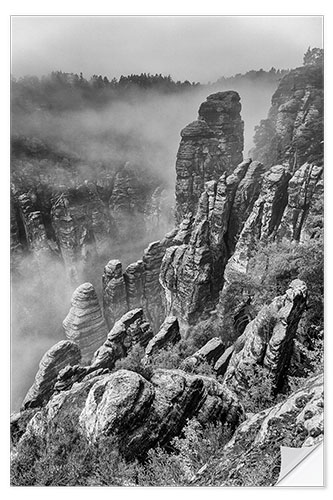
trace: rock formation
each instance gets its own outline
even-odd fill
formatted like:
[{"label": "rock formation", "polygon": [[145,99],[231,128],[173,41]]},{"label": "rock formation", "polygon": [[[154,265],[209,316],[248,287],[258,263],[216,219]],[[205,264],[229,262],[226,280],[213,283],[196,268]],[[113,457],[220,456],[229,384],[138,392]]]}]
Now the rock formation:
[{"label": "rock formation", "polygon": [[93,442],[111,435],[119,439],[119,446],[124,455],[132,458],[144,456],[148,450],[158,444],[163,446],[180,433],[189,418],[196,417],[202,425],[212,422],[228,423],[232,429],[244,419],[244,413],[242,407],[232,392],[210,377],[187,374],[180,370],[168,370],[160,369],[155,371],[149,381],[136,372],[124,370],[119,370],[110,374],[94,376],[73,385],[71,389],[54,395],[43,412],[33,415],[21,440],[36,433],[42,436],[47,430],[48,422],[56,423],[58,419],[63,419],[70,409],[73,426],[77,424],[79,429]]},{"label": "rock formation", "polygon": [[77,288],[73,294],[71,302],[71,307],[69,312],[63,322],[63,326],[65,331],[66,337],[70,340],[78,344],[81,350],[83,361],[90,361],[96,349],[102,345],[107,336],[107,328],[98,300],[96,293],[93,287],[90,283],[84,283]]},{"label": "rock formation", "polygon": [[142,259],[144,268],[143,281],[143,286],[142,307],[147,318],[152,327],[154,332],[158,331],[166,316],[164,300],[164,295],[162,287],[160,283],[160,273],[162,262],[166,249],[172,245],[173,245],[173,239],[177,231],[175,230],[167,234],[162,240],[154,241],[146,248]]},{"label": "rock formation", "polygon": [[[81,280],[81,272],[85,270],[93,260],[100,256],[107,258],[111,249],[115,252],[129,237],[136,242],[147,238],[154,230],[149,221],[156,211],[170,210],[170,201],[158,179],[137,165],[121,164],[117,159],[110,159],[109,165],[90,163],[83,165],[80,159],[55,151],[48,145],[41,143],[36,146],[34,139],[20,137],[13,140],[13,150],[11,171],[12,191],[12,200],[17,212],[11,219],[13,238],[17,235],[21,244],[25,246],[25,224],[27,229],[31,224],[26,225],[26,214],[16,208],[20,205],[19,198],[29,200],[28,212],[40,213],[39,219],[34,222],[35,227],[39,226],[39,232],[33,231],[29,233],[30,242],[27,247],[31,251],[37,237],[36,246],[41,241],[42,225],[44,225],[44,240],[49,248],[63,259],[67,275],[73,285],[78,286]],[[160,213],[166,232],[171,225],[170,217]],[[156,239],[156,226],[154,222],[155,234]],[[19,224],[20,231],[16,232]]]},{"label": "rock formation", "polygon": [[231,345],[226,349],[225,350],[221,356],[216,360],[214,367],[214,369],[217,375],[223,376],[225,373],[227,369],[232,355],[235,349],[235,345]]},{"label": "rock formation", "polygon": [[[192,484],[200,486],[211,484],[211,478],[214,477],[214,484],[221,486],[249,486],[272,485],[277,481],[279,468],[272,467],[280,464],[280,446],[297,447],[312,446],[322,441],[324,413],[323,406],[323,374],[308,379],[303,387],[294,392],[285,400],[268,409],[253,415],[240,425],[217,459],[205,465],[199,473],[192,479]],[[268,462],[267,475],[258,471],[258,463],[263,468]]]},{"label": "rock formation", "polygon": [[[313,164],[305,163],[295,173],[288,183],[288,203],[284,212],[278,232],[277,236],[280,238],[284,237],[291,241],[300,241],[306,238],[306,222],[312,206],[315,202],[321,198],[318,188],[323,174],[323,167],[319,167]],[[308,237],[313,236],[310,233]],[[323,214],[321,210],[321,218]]]},{"label": "rock formation", "polygon": [[214,365],[220,357],[225,350],[225,346],[221,339],[216,337],[207,342],[203,347],[190,356],[184,359],[184,360],[179,367],[185,371],[190,372],[198,365],[202,362],[206,362]]},{"label": "rock formation", "polygon": [[191,213],[195,213],[198,202],[207,181],[218,180],[224,172],[228,174],[242,161],[243,139],[243,123],[240,115],[241,107],[239,95],[234,90],[210,95],[200,107],[198,120],[190,124],[181,131],[182,138],[177,155],[176,168],[176,217],[178,224]]},{"label": "rock formation", "polygon": [[268,241],[268,238],[274,238],[279,227],[286,206],[288,202],[288,183],[291,176],[286,167],[278,165],[271,168],[264,176],[259,197],[254,204],[251,213],[247,219],[240,234],[233,254],[228,264],[228,268],[225,273],[230,272],[230,268],[239,272],[246,272],[248,264],[254,248],[257,241]]},{"label": "rock formation", "polygon": [[[229,176],[223,175],[217,182],[211,181],[206,183],[205,190],[200,198],[195,219],[192,225],[188,243],[170,247],[166,250],[161,267],[160,280],[165,292],[167,309],[167,313],[176,315],[185,323],[192,324],[207,311],[214,309],[224,282],[224,270],[228,260],[233,251],[235,230],[230,228],[229,224],[235,198],[240,203],[241,197],[237,190],[242,180],[246,177],[251,161],[249,160],[241,163]],[[249,178],[256,184],[256,176],[250,173],[246,183],[246,192],[250,192],[248,185]],[[251,198],[251,203],[254,202],[255,194]],[[244,183],[241,189],[244,194]],[[242,218],[238,217],[239,225]],[[237,232],[242,228],[238,226]]]},{"label": "rock formation", "polygon": [[143,214],[145,210],[146,196],[147,189],[139,179],[138,173],[135,171],[135,167],[127,163],[115,174],[112,193],[109,200],[110,215],[114,219],[117,230],[117,237],[121,242],[129,238],[136,240],[142,237],[145,232],[145,223]]},{"label": "rock formation", "polygon": [[242,418],[242,410],[234,396],[229,390],[223,391],[221,385],[207,377],[199,376],[190,376],[179,370],[160,370],[155,371],[149,382],[137,373],[121,370],[104,378],[93,386],[90,391],[80,417],[80,423],[84,431],[93,441],[104,435],[115,434],[122,437],[121,446],[124,453],[129,456],[143,456],[147,450],[157,444],[165,445],[175,436],[179,434],[187,419],[195,416],[203,423],[214,421],[228,422],[232,426]]},{"label": "rock formation", "polygon": [[272,104],[266,120],[262,120],[256,132],[254,139],[255,146],[250,153],[253,159],[258,160],[268,167],[279,163],[286,164],[294,169],[298,168],[306,162],[313,163],[321,165],[323,160],[323,105],[324,101],[323,80],[323,65],[307,65],[288,72],[281,80],[277,89],[272,98]]},{"label": "rock formation", "polygon": [[127,296],[125,282],[122,270],[122,263],[118,260],[110,260],[104,269],[104,273],[102,278],[103,288],[103,312],[108,328],[111,329],[116,321],[124,314],[128,311]]},{"label": "rock formation", "polygon": [[125,271],[124,276],[125,283],[126,287],[126,293],[128,306],[129,310],[142,306],[143,302],[143,283],[144,265],[142,260],[138,260],[138,261],[128,265]]},{"label": "rock formation", "polygon": [[146,348],[145,354],[147,358],[148,357],[154,354],[161,349],[169,345],[176,344],[181,339],[179,329],[179,324],[177,318],[173,316],[168,316],[163,323],[159,331],[149,342]]},{"label": "rock formation", "polygon": [[34,383],[25,396],[22,406],[22,410],[44,406],[51,396],[52,395],[58,374],[65,366],[77,364],[81,358],[81,354],[80,349],[77,344],[68,340],[64,340],[59,342],[48,350],[44,355],[40,362],[38,371],[35,377]]},{"label": "rock formation", "polygon": [[271,304],[262,308],[255,319],[249,323],[241,337],[237,339],[224,379],[224,384],[240,393],[244,392],[251,385],[256,369],[260,366],[267,370],[272,381],[274,390],[279,390],[283,387],[293,348],[293,341],[296,337],[298,324],[306,306],[307,290],[305,283],[299,280],[293,280],[284,295],[276,297]]},{"label": "rock formation", "polygon": [[[53,252],[48,240],[42,214],[37,208],[35,202],[35,197],[27,193],[18,196],[18,202],[22,221],[25,232],[25,236],[28,246],[34,257],[42,273],[50,262],[50,260],[53,256]],[[18,235],[17,230],[14,234]]]},{"label": "rock formation", "polygon": [[114,222],[109,214],[108,209],[99,196],[95,184],[87,181],[82,184],[71,189],[66,188],[57,190],[53,196],[52,201],[51,213],[52,223],[65,265],[69,274],[73,281],[77,283],[78,277],[78,270],[81,263],[89,261],[95,254],[103,254],[115,232]]},{"label": "rock formation", "polygon": [[94,369],[101,368],[105,368],[112,369],[116,361],[126,356],[134,345],[138,344],[145,348],[153,336],[153,333],[149,324],[144,317],[142,308],[138,308],[128,312],[117,321],[112,329],[109,333],[106,340],[103,344],[94,354],[91,365]]}]

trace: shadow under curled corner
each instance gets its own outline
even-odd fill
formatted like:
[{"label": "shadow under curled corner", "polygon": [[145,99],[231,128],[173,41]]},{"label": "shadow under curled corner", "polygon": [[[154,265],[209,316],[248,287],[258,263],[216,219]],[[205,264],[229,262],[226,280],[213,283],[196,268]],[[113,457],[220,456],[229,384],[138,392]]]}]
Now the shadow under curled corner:
[{"label": "shadow under curled corner", "polygon": [[320,487],[324,486],[324,451],[323,440],[313,446],[311,446],[300,448],[293,448],[281,446],[281,467],[278,480],[274,486],[285,487],[293,486],[297,487],[307,486]]}]

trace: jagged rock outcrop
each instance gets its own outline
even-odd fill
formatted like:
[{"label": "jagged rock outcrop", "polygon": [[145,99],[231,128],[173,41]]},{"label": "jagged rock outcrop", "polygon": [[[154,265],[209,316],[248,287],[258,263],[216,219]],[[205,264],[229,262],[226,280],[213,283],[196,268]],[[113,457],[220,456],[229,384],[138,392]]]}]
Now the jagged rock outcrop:
[{"label": "jagged rock outcrop", "polygon": [[179,326],[178,319],[173,316],[168,316],[163,323],[159,331],[149,342],[147,346],[145,351],[145,355],[147,358],[166,346],[176,344],[181,338],[179,330]]},{"label": "jagged rock outcrop", "polygon": [[239,337],[234,345],[234,349],[224,377],[224,383],[238,393],[244,392],[252,383],[256,371],[260,366],[267,370],[272,381],[274,391],[281,390],[285,384],[287,371],[293,348],[293,341],[296,337],[298,324],[306,307],[307,297],[307,288],[304,282],[297,279],[292,282],[284,295],[276,297],[271,304],[264,306],[253,321],[249,323],[241,337]]},{"label": "jagged rock outcrop", "polygon": [[[46,409],[46,421],[50,419],[54,422],[71,408],[71,415],[78,420],[81,430],[94,442],[106,436],[112,435],[120,438],[120,446],[123,453],[131,457],[144,455],[151,447],[168,443],[172,438],[180,433],[187,420],[195,416],[202,424],[217,421],[228,423],[232,427],[237,425],[244,418],[243,410],[234,394],[209,377],[187,374],[179,370],[161,370],[156,370],[149,381],[134,371],[120,370],[112,374],[102,375],[74,385],[71,390],[62,392],[52,398]],[[42,423],[40,433],[44,429]]]},{"label": "jagged rock outcrop", "polygon": [[190,214],[194,214],[206,181],[217,180],[225,173],[230,174],[236,165],[242,161],[243,141],[243,130],[244,126],[240,115],[241,107],[239,94],[233,91],[226,91],[210,95],[204,103],[200,105],[198,120],[190,124],[181,131],[182,138],[177,155],[176,168],[176,219],[179,223]]},{"label": "jagged rock outcrop", "polygon": [[108,369],[101,368],[97,368],[91,365],[83,366],[78,364],[76,365],[68,365],[61,369],[57,377],[57,380],[54,386],[54,393],[69,390],[75,383],[80,382],[84,379],[87,380],[93,377],[109,372]]},{"label": "jagged rock outcrop", "polygon": [[[25,193],[17,197],[21,218],[25,233],[25,238],[29,248],[32,253],[39,268],[42,274],[46,269],[50,262],[54,254],[47,236],[42,214],[37,208],[35,202],[35,196],[29,193]],[[16,228],[15,232],[15,236],[19,236]]]},{"label": "jagged rock outcrop", "polygon": [[217,360],[214,366],[214,369],[217,375],[219,375],[223,376],[225,373],[227,369],[232,355],[235,349],[235,345],[230,345]]},{"label": "jagged rock outcrop", "polygon": [[230,215],[228,230],[228,244],[231,249],[234,249],[241,231],[245,222],[251,213],[254,205],[260,194],[263,180],[263,175],[265,171],[265,167],[262,163],[255,161],[245,160],[250,163],[245,175],[238,185],[233,202]]},{"label": "jagged rock outcrop", "polygon": [[160,281],[160,273],[162,262],[166,249],[173,245],[174,237],[178,230],[174,230],[167,234],[162,240],[154,241],[146,248],[142,259],[144,268],[143,281],[143,288],[142,305],[145,315],[152,327],[154,332],[158,331],[166,316],[163,290]]},{"label": "jagged rock outcrop", "polygon": [[[203,486],[211,484],[214,477],[214,484],[222,486],[266,486],[273,485],[278,478],[281,460],[280,451],[280,446],[295,447],[303,447],[312,446],[322,441],[323,437],[324,404],[323,391],[323,374],[309,378],[305,383],[304,386],[293,393],[285,400],[268,409],[254,415],[249,418],[238,427],[232,438],[227,444],[217,458],[206,464],[192,480],[193,485]],[[258,470],[258,463],[262,465]]]},{"label": "jagged rock outcrop", "polygon": [[125,271],[124,276],[125,283],[126,287],[126,293],[128,306],[129,310],[142,306],[143,300],[143,283],[144,265],[142,260],[138,260],[138,261],[128,265]]},{"label": "jagged rock outcrop", "polygon": [[[315,202],[321,198],[320,190],[318,184],[322,179],[323,173],[323,167],[319,167],[313,164],[305,163],[295,173],[288,183],[288,203],[284,212],[277,234],[279,238],[286,238],[291,241],[300,241],[306,239],[306,235],[305,224],[312,206]],[[323,214],[321,211],[321,216],[323,219]],[[313,236],[310,233],[308,237]]]},{"label": "jagged rock outcrop", "polygon": [[121,242],[130,237],[132,239],[140,239],[145,232],[145,227],[144,214],[147,195],[145,191],[145,186],[140,182],[138,173],[135,171],[135,167],[127,163],[115,174],[112,193],[109,200],[110,213],[115,223],[117,230],[117,237]]},{"label": "jagged rock outcrop", "polygon": [[[129,165],[128,161],[124,166],[118,159],[110,158],[106,165],[102,162],[87,162],[59,151],[55,151],[48,145],[27,137],[15,137],[12,142],[11,182],[12,201],[16,208],[19,206],[19,197],[30,198],[33,206],[28,212],[40,212],[42,219],[35,224],[42,222],[46,233],[46,243],[64,262],[67,275],[74,286],[78,286],[82,280],[82,274],[86,271],[96,258],[102,257],[107,259],[112,249],[112,255],[118,256],[119,247],[129,238],[136,243],[145,239],[154,231],[148,219],[158,212],[156,222],[162,220],[166,231],[173,226],[169,216],[165,217],[165,210],[170,211],[169,195],[164,193],[162,181],[137,164]],[[17,216],[11,218],[13,238],[18,235],[21,245],[26,246],[26,238],[23,224],[25,217],[21,210],[17,210]],[[17,234],[17,224],[21,228]]]},{"label": "jagged rock outcrop", "polygon": [[72,297],[70,310],[63,322],[63,326],[65,331],[66,337],[70,340],[78,344],[81,350],[83,360],[90,361],[96,349],[103,344],[107,336],[107,326],[103,317],[96,293],[91,283],[84,283],[75,290]]},{"label": "jagged rock outcrop", "polygon": [[94,369],[101,368],[113,368],[116,361],[126,356],[134,345],[138,344],[145,348],[153,336],[153,333],[149,323],[145,320],[142,308],[138,308],[126,313],[121,319],[117,321],[112,329],[109,333],[106,340],[103,344],[94,354],[91,365]]},{"label": "jagged rock outcrop", "polygon": [[231,270],[235,270],[239,272],[246,272],[249,261],[252,255],[253,249],[258,241],[268,241],[269,238],[274,238],[279,228],[288,200],[288,183],[291,176],[287,168],[281,165],[276,165],[266,172],[263,178],[260,194],[253,206],[250,216],[248,217],[240,234],[233,254],[228,264],[226,271],[226,277]]},{"label": "jagged rock outcrop", "polygon": [[115,224],[109,213],[108,208],[99,196],[96,185],[91,182],[85,181],[84,183],[73,188],[59,187],[52,197],[51,216],[52,224],[67,271],[74,283],[77,283],[78,279],[79,268],[81,264],[88,261],[97,254],[103,254],[110,243],[111,239],[115,234]]},{"label": "jagged rock outcrop", "polygon": [[293,169],[298,168],[306,162],[312,162],[321,165],[323,158],[323,116],[324,93],[323,88],[323,65],[309,65],[292,70],[284,76],[272,98],[272,104],[266,120],[262,120],[254,137],[255,146],[250,153],[253,159],[261,161],[268,167],[280,163],[289,165]]},{"label": "jagged rock outcrop", "polygon": [[222,387],[215,379],[205,376],[188,374],[180,370],[157,369],[152,375],[149,381],[134,371],[120,370],[113,373],[88,377],[72,386],[71,389],[55,393],[45,408],[34,415],[26,426],[26,431],[21,438],[21,442],[37,435],[42,436],[49,431],[51,422],[55,426],[70,413],[73,425],[88,437],[91,442],[96,442],[108,436],[119,438],[119,446],[122,453],[129,457],[143,457],[149,449],[157,445],[166,445],[171,439],[179,434],[189,419],[194,417],[203,425],[215,422],[227,423],[232,430],[244,420],[244,411],[236,396],[227,388]]},{"label": "jagged rock outcrop", "polygon": [[116,321],[128,311],[127,294],[122,268],[122,263],[118,260],[110,260],[104,269],[104,273],[102,277],[103,289],[103,312],[108,328],[111,329]]},{"label": "jagged rock outcrop", "polygon": [[65,366],[77,364],[81,358],[81,354],[79,346],[73,342],[68,340],[64,340],[57,343],[46,352],[40,362],[38,371],[35,377],[34,383],[26,395],[22,404],[22,410],[44,406],[52,395],[58,374]]},{"label": "jagged rock outcrop", "polygon": [[224,350],[225,346],[221,339],[216,337],[207,342],[206,344],[193,354],[182,361],[180,368],[185,371],[189,372],[193,371],[196,366],[203,362],[206,362],[214,365],[220,357]]},{"label": "jagged rock outcrop", "polygon": [[[207,311],[214,309],[224,284],[224,270],[228,260],[233,251],[232,240],[229,236],[230,227],[229,223],[234,201],[238,195],[238,203],[242,197],[236,192],[240,183],[246,176],[252,160],[248,160],[241,163],[230,176],[223,175],[218,182],[212,181],[206,183],[205,190],[201,196],[197,210],[196,216],[191,228],[190,237],[187,244],[183,243],[177,246],[171,246],[166,250],[161,267],[160,280],[165,292],[166,299],[167,313],[176,315],[185,323],[192,324]],[[250,175],[249,177],[256,183],[256,175]],[[252,195],[251,199],[253,204],[256,195]]]}]

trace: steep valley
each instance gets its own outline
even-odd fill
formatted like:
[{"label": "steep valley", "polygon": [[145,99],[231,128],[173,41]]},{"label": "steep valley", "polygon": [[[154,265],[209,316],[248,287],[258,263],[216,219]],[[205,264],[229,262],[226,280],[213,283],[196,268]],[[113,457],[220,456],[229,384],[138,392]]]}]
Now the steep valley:
[{"label": "steep valley", "polygon": [[[117,158],[95,162],[50,149],[42,141],[16,135],[13,142],[11,239],[12,249],[12,324],[13,414],[11,418],[14,483],[92,485],[271,485],[277,480],[280,446],[310,446],[323,439],[323,99],[322,65],[318,61],[285,73],[273,95],[268,117],[257,128],[249,159],[244,152],[244,129],[248,132],[242,96],[234,89],[195,90],[201,101],[191,110],[192,122],[182,127],[174,174],[154,172],[140,160]],[[59,439],[65,442],[64,461],[56,468]],[[197,459],[191,459],[190,446],[198,446]],[[36,447],[36,457],[26,459],[31,448]],[[40,469],[46,462],[45,480],[40,478]],[[205,454],[207,441],[215,451]],[[253,460],[260,461],[260,467],[253,471]],[[83,453],[90,465],[77,459]],[[123,464],[123,477],[116,462]],[[112,448],[116,458],[107,458]],[[219,435],[222,444],[214,448]]]}]

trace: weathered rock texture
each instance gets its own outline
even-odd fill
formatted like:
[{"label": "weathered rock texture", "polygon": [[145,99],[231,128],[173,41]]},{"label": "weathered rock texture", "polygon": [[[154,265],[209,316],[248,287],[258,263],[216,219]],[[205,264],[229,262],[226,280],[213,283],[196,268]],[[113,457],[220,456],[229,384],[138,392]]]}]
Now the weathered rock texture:
[{"label": "weathered rock texture", "polygon": [[290,241],[301,242],[320,235],[323,227],[323,168],[312,164],[305,163],[291,176],[290,171],[287,167],[276,165],[264,174],[260,194],[253,206],[252,210],[239,235],[234,251],[225,268],[224,276],[225,284],[220,296],[219,307],[223,316],[227,302],[225,300],[227,296],[229,286],[238,273],[246,274],[249,268],[250,263],[259,242],[263,244],[281,240],[285,238]]},{"label": "weathered rock texture", "polygon": [[126,356],[134,345],[138,344],[145,348],[154,335],[149,324],[144,317],[142,308],[138,308],[126,313],[121,319],[117,321],[112,329],[109,333],[105,342],[94,354],[91,365],[94,369],[101,368],[113,368],[116,361]]},{"label": "weathered rock texture", "polygon": [[307,290],[305,283],[299,280],[293,280],[284,295],[276,297],[271,304],[262,308],[256,318],[249,323],[241,337],[237,339],[224,379],[224,384],[240,393],[244,392],[251,385],[256,371],[260,366],[267,370],[272,380],[274,390],[279,390],[283,387],[293,348],[293,341],[296,337],[298,324],[306,306]]},{"label": "weathered rock texture", "polygon": [[146,348],[145,354],[147,358],[166,346],[176,344],[181,339],[179,329],[179,324],[177,318],[173,316],[168,316],[163,323],[159,331],[149,342]]},{"label": "weathered rock texture", "polygon": [[171,246],[166,250],[161,267],[160,280],[165,292],[166,299],[167,313],[177,315],[182,322],[190,324],[194,323],[206,312],[213,309],[218,301],[219,294],[223,287],[225,267],[234,249],[236,234],[241,231],[246,214],[236,216],[237,210],[232,208],[236,199],[236,207],[242,207],[242,196],[249,198],[249,208],[253,206],[259,191],[250,186],[257,183],[257,175],[261,170],[261,166],[257,165],[249,174],[251,159],[241,163],[230,176],[223,175],[218,181],[211,181],[206,183],[205,190],[200,198],[196,215],[186,239],[187,243]]},{"label": "weathered rock texture", "polygon": [[160,369],[155,371],[149,381],[136,372],[124,370],[120,370],[110,374],[87,377],[81,382],[74,384],[71,389],[55,394],[43,410],[34,415],[28,424],[22,440],[35,434],[43,436],[48,431],[51,423],[56,426],[59,418],[60,422],[70,412],[73,425],[78,427],[93,442],[97,442],[101,439],[111,435],[119,439],[119,445],[123,454],[131,458],[144,456],[149,449],[159,444],[163,446],[180,433],[188,419],[195,417],[203,425],[213,422],[223,422],[234,428],[244,419],[244,411],[238,400],[230,390],[221,386],[217,381],[209,377],[198,375],[190,375],[180,370],[170,370]]},{"label": "weathered rock texture", "polygon": [[[300,241],[313,236],[313,235],[306,230],[306,222],[313,206],[318,201],[320,201],[322,193],[319,184],[322,180],[323,172],[323,167],[319,167],[313,164],[305,163],[295,173],[288,183],[288,203],[284,212],[277,235],[280,238],[284,237],[290,240]],[[321,210],[321,218],[323,218],[323,213]]]},{"label": "weathered rock texture", "polygon": [[[277,481],[280,462],[280,446],[297,447],[312,446],[322,441],[323,437],[324,404],[323,393],[323,374],[307,379],[302,388],[291,394],[287,399],[268,409],[254,415],[241,424],[236,431],[231,440],[224,448],[220,456],[202,468],[202,472],[193,477],[193,483],[202,486],[211,484],[223,486],[249,486],[272,485]],[[257,464],[261,464],[259,469]]]},{"label": "weathered rock texture", "polygon": [[298,168],[306,162],[311,162],[321,165],[323,160],[323,105],[324,101],[323,80],[323,65],[308,65],[291,71],[284,76],[272,98],[272,104],[266,120],[262,120],[254,138],[255,147],[250,153],[253,158],[262,162],[268,167],[279,163],[288,165],[293,168]]},{"label": "weathered rock texture", "polygon": [[107,336],[107,326],[103,317],[96,293],[93,286],[89,283],[84,283],[77,288],[73,294],[71,302],[71,307],[69,312],[63,322],[63,326],[68,339],[78,344],[81,350],[83,360],[90,361],[96,349],[103,344]]},{"label": "weathered rock texture", "polygon": [[216,337],[207,342],[206,344],[192,355],[184,359],[180,366],[182,370],[189,372],[193,371],[196,366],[203,362],[206,362],[214,365],[220,357],[225,350],[225,346],[221,339]]},{"label": "weathered rock texture", "polygon": [[128,265],[126,269],[124,274],[124,278],[126,286],[126,293],[128,306],[129,310],[142,306],[143,298],[143,283],[144,265],[142,260],[138,260],[138,261]]},{"label": "weathered rock texture", "polygon": [[200,107],[198,120],[190,124],[181,131],[182,138],[177,155],[176,168],[176,217],[178,224],[190,214],[194,214],[206,182],[213,180],[217,181],[224,172],[228,174],[242,161],[243,139],[243,123],[240,115],[241,107],[239,95],[234,90],[210,95]]},{"label": "weathered rock texture", "polygon": [[102,278],[103,288],[103,312],[108,328],[111,329],[114,324],[124,313],[128,311],[127,295],[124,277],[122,271],[122,263],[118,260],[110,260],[104,269],[104,273]]},{"label": "weathered rock texture", "polygon": [[22,410],[44,406],[51,396],[52,395],[58,374],[65,366],[77,364],[81,358],[81,354],[80,349],[77,344],[68,340],[64,340],[59,342],[48,350],[44,355],[40,362],[38,371],[35,377],[34,383],[25,397],[22,406]]},{"label": "weathered rock texture", "polygon": [[128,456],[142,456],[152,447],[158,444],[163,445],[180,433],[187,420],[195,416],[203,424],[216,421],[226,422],[235,427],[244,418],[242,408],[234,394],[219,384],[213,379],[203,376],[186,374],[180,370],[155,370],[150,382],[134,371],[120,370],[111,374],[98,376],[74,385],[71,390],[55,395],[46,408],[48,418],[54,421],[71,408],[71,415],[77,415],[82,431],[94,442],[105,436],[114,435],[120,438],[121,451]]},{"label": "weathered rock texture", "polygon": [[269,237],[273,239],[280,225],[283,214],[288,202],[288,183],[291,176],[290,175],[287,168],[280,165],[278,165],[271,168],[264,176],[259,197],[254,204],[252,210],[241,231],[233,254],[228,264],[227,274],[230,268],[239,272],[246,272],[249,261],[257,241],[268,241]]}]

